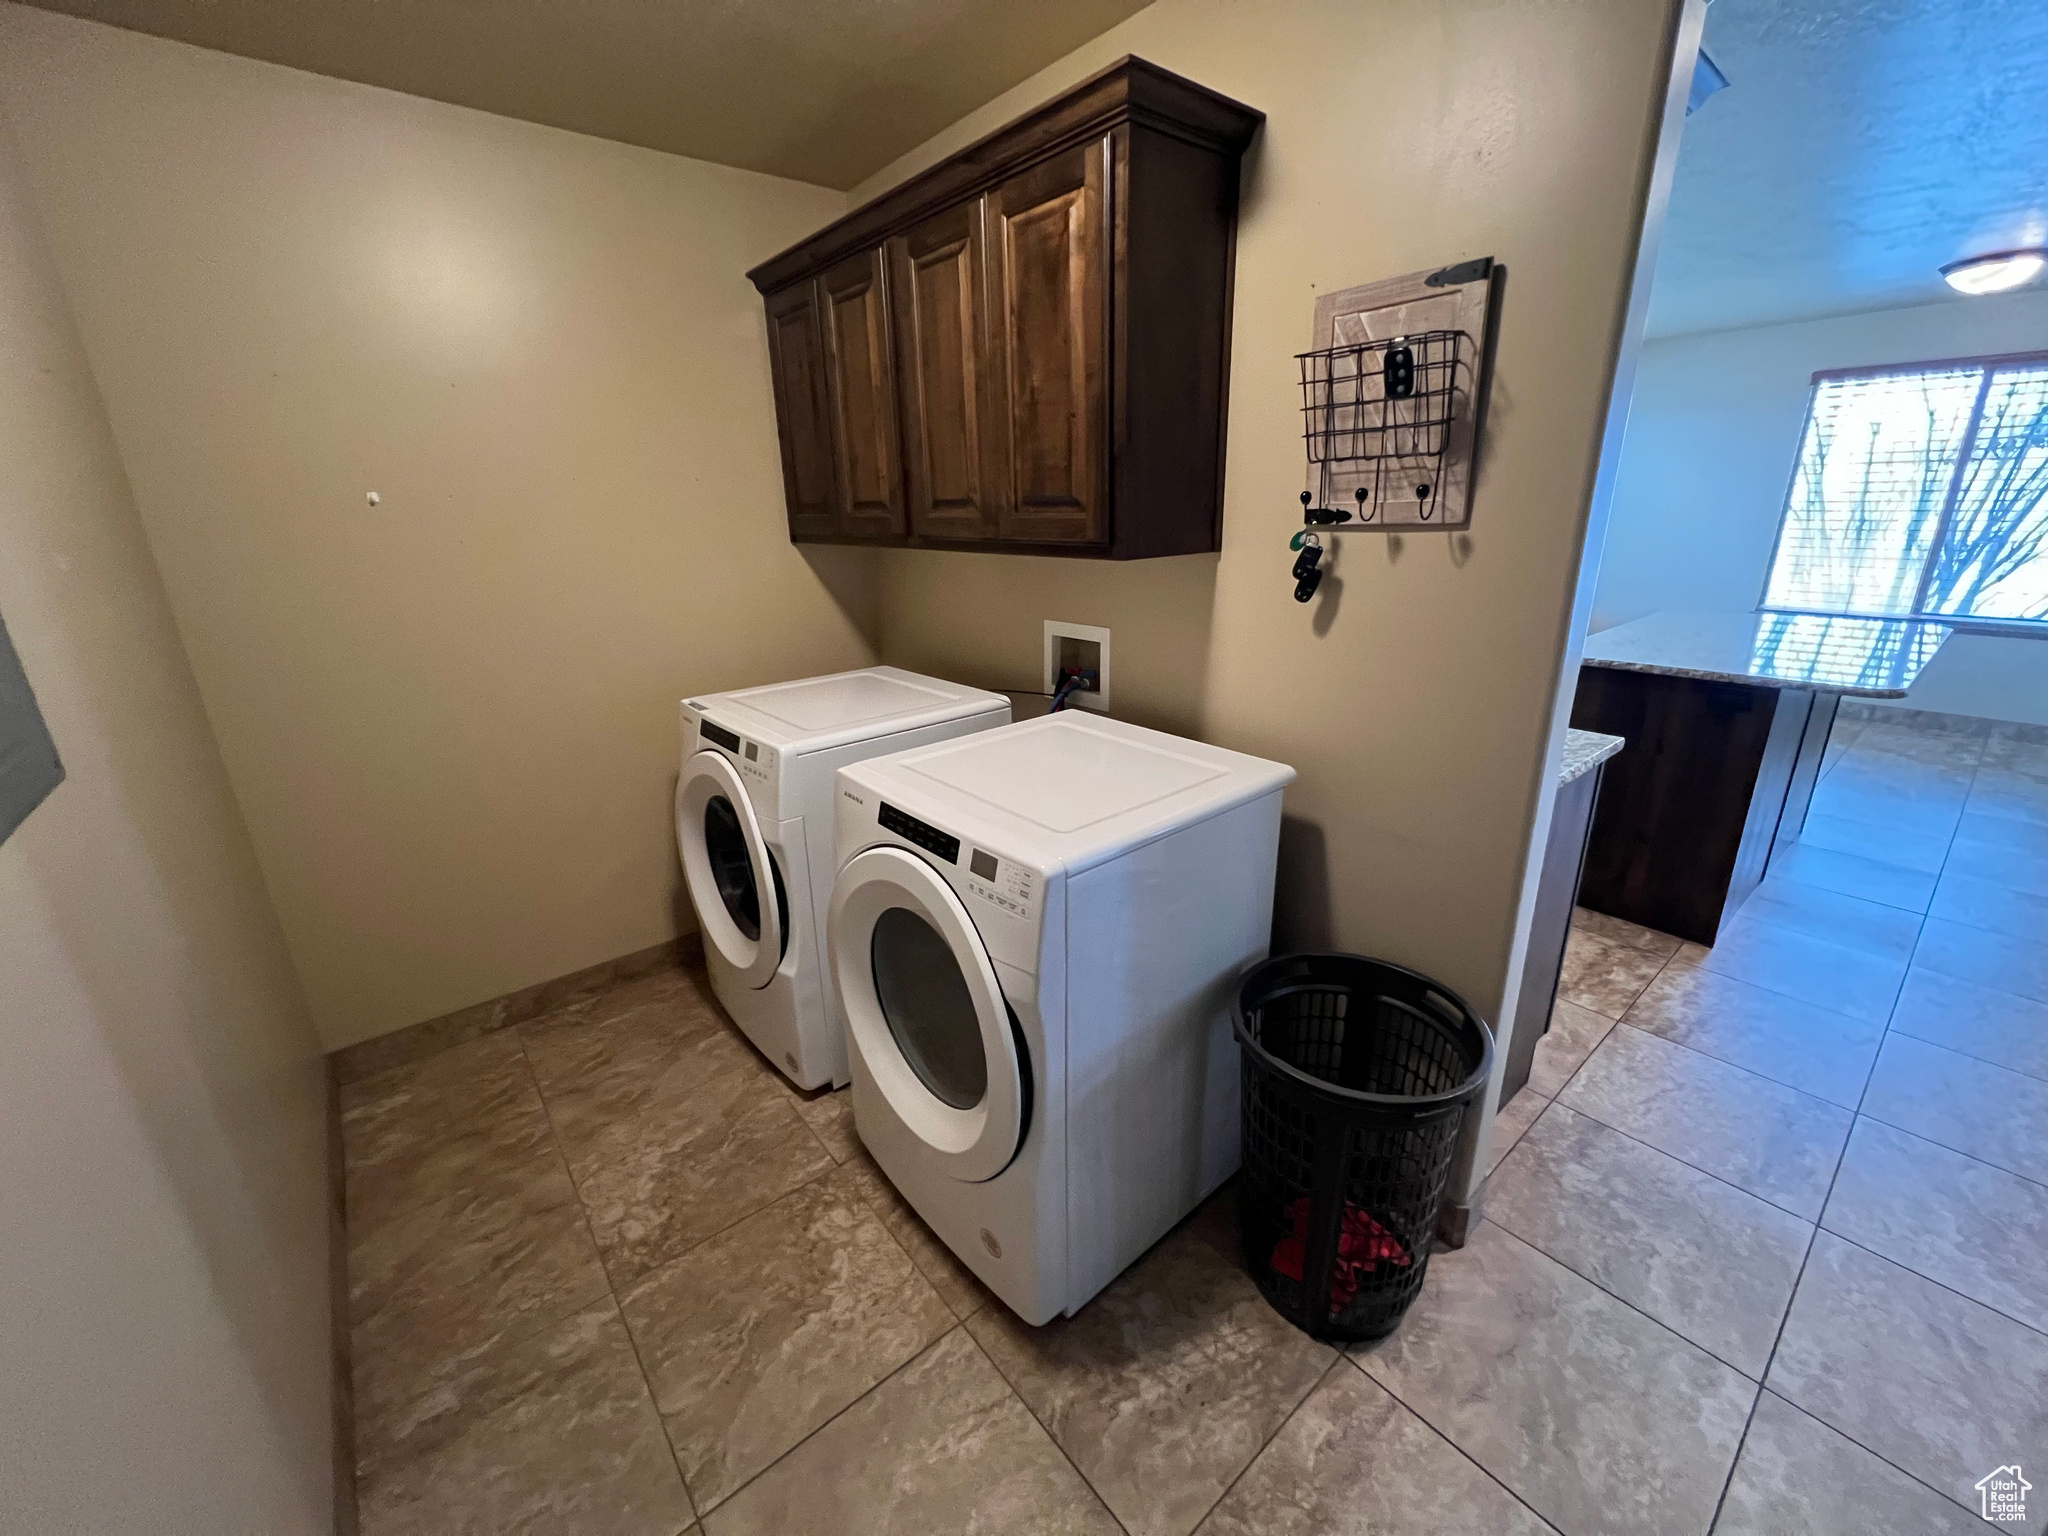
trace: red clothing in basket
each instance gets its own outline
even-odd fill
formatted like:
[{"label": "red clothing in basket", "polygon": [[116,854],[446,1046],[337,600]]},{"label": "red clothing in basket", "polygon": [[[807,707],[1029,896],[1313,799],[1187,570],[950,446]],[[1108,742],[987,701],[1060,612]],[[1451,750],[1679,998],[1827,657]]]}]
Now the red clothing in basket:
[{"label": "red clothing in basket", "polygon": [[[1381,1259],[1400,1267],[1410,1266],[1411,1258],[1400,1242],[1371,1216],[1347,1200],[1337,1244],[1337,1257],[1329,1298],[1333,1310],[1341,1310],[1353,1301],[1363,1277],[1372,1274]],[[1294,1201],[1284,1210],[1293,1230],[1275,1246],[1270,1261],[1275,1272],[1297,1282],[1302,1279],[1305,1260],[1309,1200],[1305,1196]]]}]

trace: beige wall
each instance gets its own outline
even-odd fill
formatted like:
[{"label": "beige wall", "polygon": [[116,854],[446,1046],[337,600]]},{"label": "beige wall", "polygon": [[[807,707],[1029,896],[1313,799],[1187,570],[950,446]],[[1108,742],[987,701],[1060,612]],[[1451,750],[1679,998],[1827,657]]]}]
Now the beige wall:
[{"label": "beige wall", "polygon": [[650,945],[691,924],[668,832],[680,696],[872,661],[868,557],[801,556],[785,538],[761,309],[743,271],[840,209],[841,194],[551,130],[10,6],[0,6],[0,84],[176,618],[323,1038],[331,1048]]},{"label": "beige wall", "polygon": [[317,1043],[144,538],[73,323],[30,217],[18,162],[0,128],[0,607],[69,773],[68,778],[0,849],[0,1400],[0,1529],[23,1532],[315,1532],[330,1515],[323,1103]]},{"label": "beige wall", "polygon": [[[1288,947],[1335,946],[1394,958],[1448,980],[1493,1019],[1508,986],[1525,856],[1558,751],[1557,685],[1578,644],[1571,612],[1616,362],[1631,355],[1622,337],[1680,8],[1662,0],[1444,0],[1300,0],[1251,7],[1223,0],[1161,0],[852,193],[857,202],[1128,51],[1265,110],[1269,121],[1248,162],[1238,250],[1223,554],[1119,565],[905,552],[883,559],[883,657],[993,685],[1035,687],[1044,617],[1110,626],[1117,713],[1295,764],[1281,874],[1279,940]],[[1487,254],[1509,269],[1485,453],[1470,534],[1340,535],[1321,599],[1294,603],[1288,546],[1304,481],[1294,354],[1308,346],[1316,293]]]}]

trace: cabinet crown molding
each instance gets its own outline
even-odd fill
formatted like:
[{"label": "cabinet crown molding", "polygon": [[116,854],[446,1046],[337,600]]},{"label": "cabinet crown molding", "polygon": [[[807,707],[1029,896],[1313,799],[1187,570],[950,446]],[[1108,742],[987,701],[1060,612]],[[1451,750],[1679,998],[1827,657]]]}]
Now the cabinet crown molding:
[{"label": "cabinet crown molding", "polygon": [[1051,101],[986,136],[750,270],[746,275],[763,295],[771,294],[857,251],[898,234],[936,211],[982,192],[1033,163],[1125,123],[1133,123],[1235,159],[1249,146],[1265,114],[1136,56],[1125,56]]}]

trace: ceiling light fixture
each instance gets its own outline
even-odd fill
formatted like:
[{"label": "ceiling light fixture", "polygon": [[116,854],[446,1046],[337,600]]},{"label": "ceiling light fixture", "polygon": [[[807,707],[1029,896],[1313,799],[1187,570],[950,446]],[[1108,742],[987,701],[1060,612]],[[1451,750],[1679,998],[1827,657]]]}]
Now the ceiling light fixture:
[{"label": "ceiling light fixture", "polygon": [[2035,247],[1984,254],[1944,265],[1938,270],[1950,287],[1965,295],[1978,296],[2008,291],[2030,282],[2048,268],[2048,248]]}]

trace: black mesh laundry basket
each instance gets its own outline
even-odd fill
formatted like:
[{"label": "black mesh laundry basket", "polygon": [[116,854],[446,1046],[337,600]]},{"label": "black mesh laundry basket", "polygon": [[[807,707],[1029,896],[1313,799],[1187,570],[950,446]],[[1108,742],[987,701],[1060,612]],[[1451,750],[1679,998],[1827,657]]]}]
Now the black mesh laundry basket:
[{"label": "black mesh laundry basket", "polygon": [[1315,1337],[1351,1341],[1377,1339],[1392,1331],[1422,1286],[1438,1212],[1466,1110],[1488,1080],[1493,1046],[1488,1027],[1456,993],[1407,968],[1348,954],[1311,954],[1272,959],[1252,969],[1240,986],[1234,1023],[1242,1054],[1242,1163],[1238,1204],[1243,1255],[1260,1290],[1281,1314]]}]

